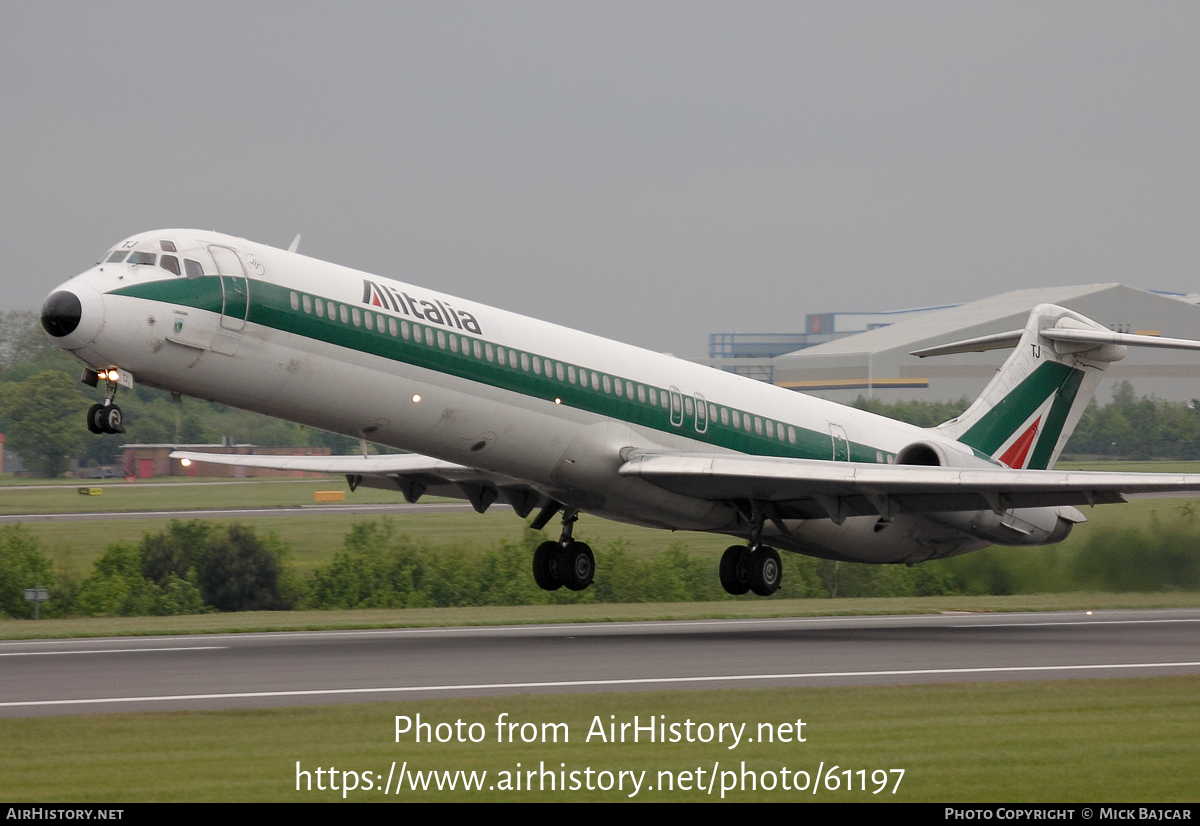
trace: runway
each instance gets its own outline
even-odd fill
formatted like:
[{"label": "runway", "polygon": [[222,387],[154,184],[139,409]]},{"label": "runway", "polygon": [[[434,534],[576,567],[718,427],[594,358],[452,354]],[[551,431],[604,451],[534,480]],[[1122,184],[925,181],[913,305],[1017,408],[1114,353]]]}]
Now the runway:
[{"label": "runway", "polygon": [[235,634],[163,637],[0,642],[0,716],[30,716],[144,710],[256,707],[510,693],[544,693],[781,686],[877,685],[922,682],[1023,680],[1200,674],[1200,609],[916,616],[722,620]]}]

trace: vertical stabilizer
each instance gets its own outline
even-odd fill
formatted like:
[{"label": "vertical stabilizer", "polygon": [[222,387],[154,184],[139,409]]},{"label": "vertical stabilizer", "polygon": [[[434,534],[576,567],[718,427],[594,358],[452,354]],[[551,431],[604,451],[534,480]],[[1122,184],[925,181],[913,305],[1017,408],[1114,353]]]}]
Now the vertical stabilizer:
[{"label": "vertical stabilizer", "polygon": [[[1045,303],[1034,308],[1012,354],[975,402],[961,415],[939,426],[939,431],[1012,468],[1048,469],[1054,464],[1095,391],[1107,365],[1124,357],[1124,344],[1113,343],[1114,333],[1076,312]],[[993,336],[986,347],[958,347],[954,352],[994,348],[1004,336]],[[955,345],[934,349],[946,352]]]}]

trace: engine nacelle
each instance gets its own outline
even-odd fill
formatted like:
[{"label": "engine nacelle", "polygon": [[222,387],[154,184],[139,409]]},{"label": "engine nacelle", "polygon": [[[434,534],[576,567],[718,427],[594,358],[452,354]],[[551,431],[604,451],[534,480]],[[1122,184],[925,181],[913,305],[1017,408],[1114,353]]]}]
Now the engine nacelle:
[{"label": "engine nacelle", "polygon": [[[922,514],[923,518],[958,531],[975,538],[1002,545],[1033,546],[1060,542],[1067,537],[1075,523],[1087,520],[1075,507],[1052,507],[1011,509],[998,513],[991,510],[934,512]],[[897,464],[951,467],[996,467],[995,462],[958,448],[931,441],[921,441],[908,445],[897,454]]]}]

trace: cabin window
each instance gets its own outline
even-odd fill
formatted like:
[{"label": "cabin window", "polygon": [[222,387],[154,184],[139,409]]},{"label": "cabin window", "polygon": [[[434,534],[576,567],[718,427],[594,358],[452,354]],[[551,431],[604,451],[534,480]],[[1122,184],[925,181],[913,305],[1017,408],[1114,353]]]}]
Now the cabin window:
[{"label": "cabin window", "polygon": [[541,375],[541,359],[536,356],[532,356],[532,368],[535,375]]},{"label": "cabin window", "polygon": [[495,355],[492,343],[486,343],[485,346],[485,351],[486,359],[489,363],[494,361],[494,357]]},{"label": "cabin window", "polygon": [[400,320],[400,327],[401,335],[404,340],[409,340],[411,333],[411,326],[408,321]]},{"label": "cabin window", "polygon": [[509,364],[511,368],[517,369],[519,365],[518,351],[510,350],[509,353]]},{"label": "cabin window", "polygon": [[568,380],[571,384],[575,384],[577,380],[577,374],[575,366],[568,365],[567,370],[568,376]]},{"label": "cabin window", "polygon": [[447,345],[446,336],[444,332],[439,329],[436,334],[437,346],[441,349],[446,349]]},{"label": "cabin window", "polygon": [[579,373],[580,378],[579,381],[580,385],[586,388],[589,382],[589,374],[587,370],[580,368]]},{"label": "cabin window", "polygon": [[639,384],[637,387],[638,402],[645,404],[646,400],[646,394],[645,387]]},{"label": "cabin window", "polygon": [[458,352],[458,347],[459,341],[457,335],[453,334],[449,334],[449,343],[451,352],[456,353]]},{"label": "cabin window", "polygon": [[483,358],[483,348],[481,342],[478,340],[473,340],[473,351],[476,358]]},{"label": "cabin window", "polygon": [[176,275],[181,275],[178,259],[172,255],[163,255],[160,259],[160,266],[164,269]]},{"label": "cabin window", "polygon": [[740,416],[738,411],[735,410],[730,413],[731,417],[732,425],[735,429],[741,429]]},{"label": "cabin window", "polygon": [[315,314],[319,317],[324,317],[324,303],[321,298],[314,299],[315,309]]},{"label": "cabin window", "polygon": [[160,240],[160,246],[163,251],[170,252],[177,252],[175,244],[171,241],[167,240]]},{"label": "cabin window", "polygon": [[293,290],[290,294],[290,305],[292,310],[298,310],[300,305],[300,301],[298,293]]},{"label": "cabin window", "polygon": [[529,372],[531,368],[530,360],[528,354],[522,353],[520,357],[521,367],[525,372]]},{"label": "cabin window", "polygon": [[759,435],[763,435],[764,428],[762,419],[758,417],[754,417],[754,428],[755,432]]},{"label": "cabin window", "polygon": [[610,394],[612,391],[611,381],[608,375],[604,375],[602,378],[602,383],[604,392]]},{"label": "cabin window", "polygon": [[356,328],[362,326],[362,314],[358,308],[353,308],[351,312],[353,324]]},{"label": "cabin window", "polygon": [[795,428],[792,426],[788,426],[787,430],[788,438],[789,443],[795,445],[797,441],[797,438]]},{"label": "cabin window", "polygon": [[555,372],[556,376],[559,381],[564,381],[565,375],[564,364],[560,362],[556,362],[555,368]]},{"label": "cabin window", "polygon": [[648,388],[648,394],[649,404],[652,406],[657,406],[657,392],[655,388]]},{"label": "cabin window", "polygon": [[419,325],[413,324],[413,338],[416,343],[423,343],[423,328]]},{"label": "cabin window", "polygon": [[307,314],[312,314],[312,301],[311,297],[306,294],[301,296],[301,301],[304,313]]},{"label": "cabin window", "polygon": [[627,398],[631,400],[634,399],[635,393],[633,382],[627,381],[625,383],[625,393]]},{"label": "cabin window", "polygon": [[600,382],[599,375],[593,371],[590,376],[590,380],[593,391],[598,391],[600,388]]},{"label": "cabin window", "polygon": [[131,254],[127,263],[134,265],[143,264],[154,265],[156,261],[156,254],[150,252],[136,251]]},{"label": "cabin window", "polygon": [[374,314],[368,311],[364,313],[364,325],[367,330],[374,330]]},{"label": "cabin window", "polygon": [[339,310],[339,316],[342,323],[349,323],[349,316],[348,307],[345,305],[340,305]]},{"label": "cabin window", "polygon": [[398,333],[398,326],[396,318],[388,318],[388,328],[389,332],[392,337],[396,337]]},{"label": "cabin window", "polygon": [[109,255],[105,263],[116,263],[122,261],[130,253],[126,250],[118,250]]},{"label": "cabin window", "polygon": [[774,426],[772,421],[768,420],[764,423],[765,433],[768,438],[774,438]]},{"label": "cabin window", "polygon": [[729,413],[728,409],[722,407],[720,410],[720,416],[721,424],[725,426],[729,425]]}]

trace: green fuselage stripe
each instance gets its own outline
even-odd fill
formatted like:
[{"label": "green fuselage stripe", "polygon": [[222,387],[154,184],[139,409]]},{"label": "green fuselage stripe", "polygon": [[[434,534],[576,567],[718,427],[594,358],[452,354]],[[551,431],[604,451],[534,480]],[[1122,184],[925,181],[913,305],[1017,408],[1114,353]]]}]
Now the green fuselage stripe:
[{"label": "green fuselage stripe", "polygon": [[[379,329],[371,330],[340,321],[328,311],[323,317],[290,307],[292,290],[269,283],[251,280],[249,284],[250,301],[247,322],[550,402],[560,398],[562,404],[640,426],[748,454],[826,460],[833,458],[833,436],[785,422],[781,425],[793,428],[797,438],[793,445],[785,432],[783,440],[721,423],[721,407],[742,418],[764,419],[706,398],[705,402],[718,408],[718,416],[708,416],[706,432],[696,430],[697,416],[675,413],[674,420],[683,422],[673,426],[671,410],[661,404],[670,391],[576,364],[570,367],[608,377],[614,392],[557,379],[549,365],[561,363],[556,358],[517,349],[518,367],[475,357],[470,349],[476,340],[507,352],[511,349],[448,325],[421,324],[385,308],[320,298],[326,307],[334,306],[403,322],[428,331],[427,344]],[[112,290],[113,294],[164,302],[221,314],[223,302],[220,281],[215,275],[202,278],[155,281]],[[868,445],[849,442],[849,461],[873,463],[887,460],[888,454]],[[656,406],[615,389],[640,385],[659,396]],[[542,375],[523,368],[520,355],[542,360]],[[459,338],[459,353],[449,350],[449,336]],[[771,419],[774,428],[782,428],[779,420]],[[237,316],[240,320],[243,307],[237,306]]]}]

